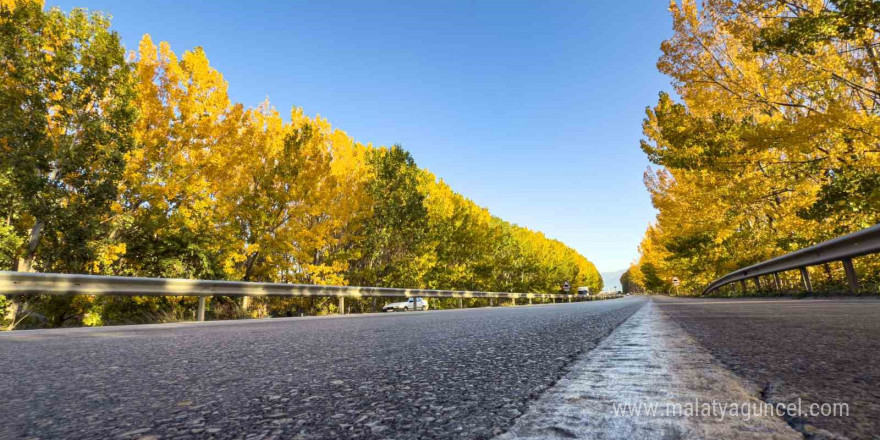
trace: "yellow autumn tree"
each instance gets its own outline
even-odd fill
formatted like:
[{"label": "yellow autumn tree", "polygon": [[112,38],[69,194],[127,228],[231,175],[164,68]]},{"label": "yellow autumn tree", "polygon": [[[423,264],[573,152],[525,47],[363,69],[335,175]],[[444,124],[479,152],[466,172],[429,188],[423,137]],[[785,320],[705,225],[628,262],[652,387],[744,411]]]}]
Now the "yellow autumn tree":
[{"label": "yellow autumn tree", "polygon": [[[165,42],[157,47],[146,34],[140,43],[135,72],[139,116],[135,129],[136,148],[128,154],[119,200],[114,208],[116,228],[113,234],[125,247],[111,247],[99,264],[108,272],[186,277],[217,277],[209,259],[220,251],[224,243],[210,239],[215,230],[217,183],[226,177],[230,162],[238,157],[238,148],[231,134],[237,134],[244,110],[239,106],[232,106],[227,95],[227,84],[220,73],[211,67],[205,54],[200,48],[186,52],[180,60]],[[154,246],[160,241],[166,246]]]},{"label": "yellow autumn tree", "polygon": [[646,113],[642,150],[662,169],[646,173],[646,184],[659,213],[653,242],[664,256],[651,264],[661,273],[677,275],[688,291],[697,292],[714,278],[735,269],[880,222],[880,114],[876,47],[880,44],[880,35],[864,22],[873,10],[834,1],[708,0],[700,7],[689,0],[671,6],[674,36],[663,44],[658,69],[671,77],[681,103],[662,93],[658,104]]},{"label": "yellow autumn tree", "polygon": [[366,215],[368,200],[362,189],[367,173],[364,157],[367,147],[354,143],[344,132],[333,130],[326,120],[306,117],[300,108],[292,110],[290,123],[286,123],[266,103],[262,108],[246,112],[245,130],[240,131],[236,144],[240,155],[226,170],[227,176],[216,183],[220,186],[215,194],[219,208],[220,225],[231,244],[224,255],[223,265],[226,275],[233,279],[295,282],[345,285],[346,260],[337,255],[344,245],[357,240],[359,220]]}]

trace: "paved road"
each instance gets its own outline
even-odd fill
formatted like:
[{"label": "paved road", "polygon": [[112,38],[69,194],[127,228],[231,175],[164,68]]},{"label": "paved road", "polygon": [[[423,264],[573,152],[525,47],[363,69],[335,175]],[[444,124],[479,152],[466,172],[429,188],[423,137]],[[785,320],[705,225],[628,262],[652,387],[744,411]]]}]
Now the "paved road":
[{"label": "paved road", "polygon": [[[628,298],[590,303],[383,315],[25,332],[0,334],[0,391],[0,438],[108,438],[148,440],[182,438],[488,438],[503,433],[509,439],[578,438],[805,438],[815,439],[874,438],[880,427],[880,299],[803,300],[722,300],[654,298]],[[659,415],[619,416],[612,410],[615,403],[707,401],[723,402],[847,403],[848,416],[728,418]]]},{"label": "paved road", "polygon": [[661,311],[690,334],[729,370],[761,387],[763,400],[775,403],[794,403],[801,397],[803,404],[843,402],[849,404],[849,417],[794,417],[786,421],[809,438],[876,438],[880,433],[880,301],[873,299],[779,300],[756,299],[742,300],[670,299],[655,299]]},{"label": "paved road", "polygon": [[524,412],[528,403],[560,378],[575,358],[593,347],[647,302],[642,297],[607,301],[525,307],[309,319],[297,318],[265,321],[105,329],[23,332],[0,335],[0,438],[80,439],[237,438],[487,438],[505,431]]}]

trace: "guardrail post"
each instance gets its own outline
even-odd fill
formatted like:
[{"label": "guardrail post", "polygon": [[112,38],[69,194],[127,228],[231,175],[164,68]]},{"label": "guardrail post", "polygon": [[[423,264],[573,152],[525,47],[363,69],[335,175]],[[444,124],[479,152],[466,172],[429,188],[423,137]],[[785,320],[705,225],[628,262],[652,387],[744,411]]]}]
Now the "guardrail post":
[{"label": "guardrail post", "polygon": [[857,293],[859,286],[857,275],[854,267],[851,258],[846,258],[842,260],[843,266],[845,270],[848,283],[851,293]]},{"label": "guardrail post", "polygon": [[338,301],[339,299],[338,306],[339,310],[339,314],[344,315],[345,313],[345,300],[344,296],[339,296]]},{"label": "guardrail post", "polygon": [[202,296],[200,296],[198,300],[197,321],[201,322],[205,321],[206,297]]},{"label": "guardrail post", "polygon": [[806,292],[812,292],[812,288],[810,280],[808,270],[804,267],[800,268],[799,267],[799,271],[802,279],[802,283],[803,287]]},{"label": "guardrail post", "polygon": [[494,305],[494,299],[493,297],[489,297],[489,307],[493,307]]},{"label": "guardrail post", "polygon": [[529,300],[528,304],[531,305],[532,305],[532,298],[530,297],[527,299]]},{"label": "guardrail post", "polygon": [[568,298],[568,302],[571,303],[572,301],[572,299],[570,295]]},{"label": "guardrail post", "polygon": [[741,287],[742,289],[742,293],[745,294],[747,293],[747,287],[745,281],[746,280],[740,280]]},{"label": "guardrail post", "polygon": [[753,279],[756,286],[759,291],[762,290],[762,285],[759,277],[755,276]]},{"label": "guardrail post", "polygon": [[778,273],[773,273],[775,287],[777,291],[781,291],[781,284],[780,279]]},{"label": "guardrail post", "polygon": [[460,308],[464,308],[463,305],[463,298],[459,297],[458,300],[458,307]]}]

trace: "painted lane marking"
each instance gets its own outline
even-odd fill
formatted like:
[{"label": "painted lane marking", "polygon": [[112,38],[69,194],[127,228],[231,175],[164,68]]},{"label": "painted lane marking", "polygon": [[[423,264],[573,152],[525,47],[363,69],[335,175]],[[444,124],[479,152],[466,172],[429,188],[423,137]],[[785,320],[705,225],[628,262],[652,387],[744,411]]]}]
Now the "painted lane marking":
[{"label": "painted lane marking", "polygon": [[[776,416],[723,414],[723,419],[716,416],[673,414],[679,404],[682,409],[703,403],[763,405],[757,388],[722,367],[683,330],[663,315],[651,301],[575,364],[569,373],[535,402],[508,432],[499,436],[497,440],[512,440],[558,438],[597,439],[667,438],[760,439],[802,439],[801,435]],[[620,408],[641,408],[640,414],[625,413]],[[649,405],[654,405],[655,413],[647,414]]]}]

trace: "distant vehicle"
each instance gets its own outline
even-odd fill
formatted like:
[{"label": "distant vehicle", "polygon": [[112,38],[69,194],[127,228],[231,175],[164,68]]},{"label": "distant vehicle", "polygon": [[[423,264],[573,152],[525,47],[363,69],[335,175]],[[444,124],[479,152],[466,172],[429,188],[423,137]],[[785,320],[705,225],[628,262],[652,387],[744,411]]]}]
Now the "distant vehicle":
[{"label": "distant vehicle", "polygon": [[577,292],[578,295],[585,295],[589,296],[591,294],[590,291],[589,287],[585,287],[581,286],[583,287],[578,287]]},{"label": "distant vehicle", "polygon": [[408,298],[408,300],[403,302],[398,302],[385,305],[382,310],[385,312],[394,311],[413,311],[420,310],[425,311],[429,309],[428,303],[423,298],[419,297],[417,298]]}]

